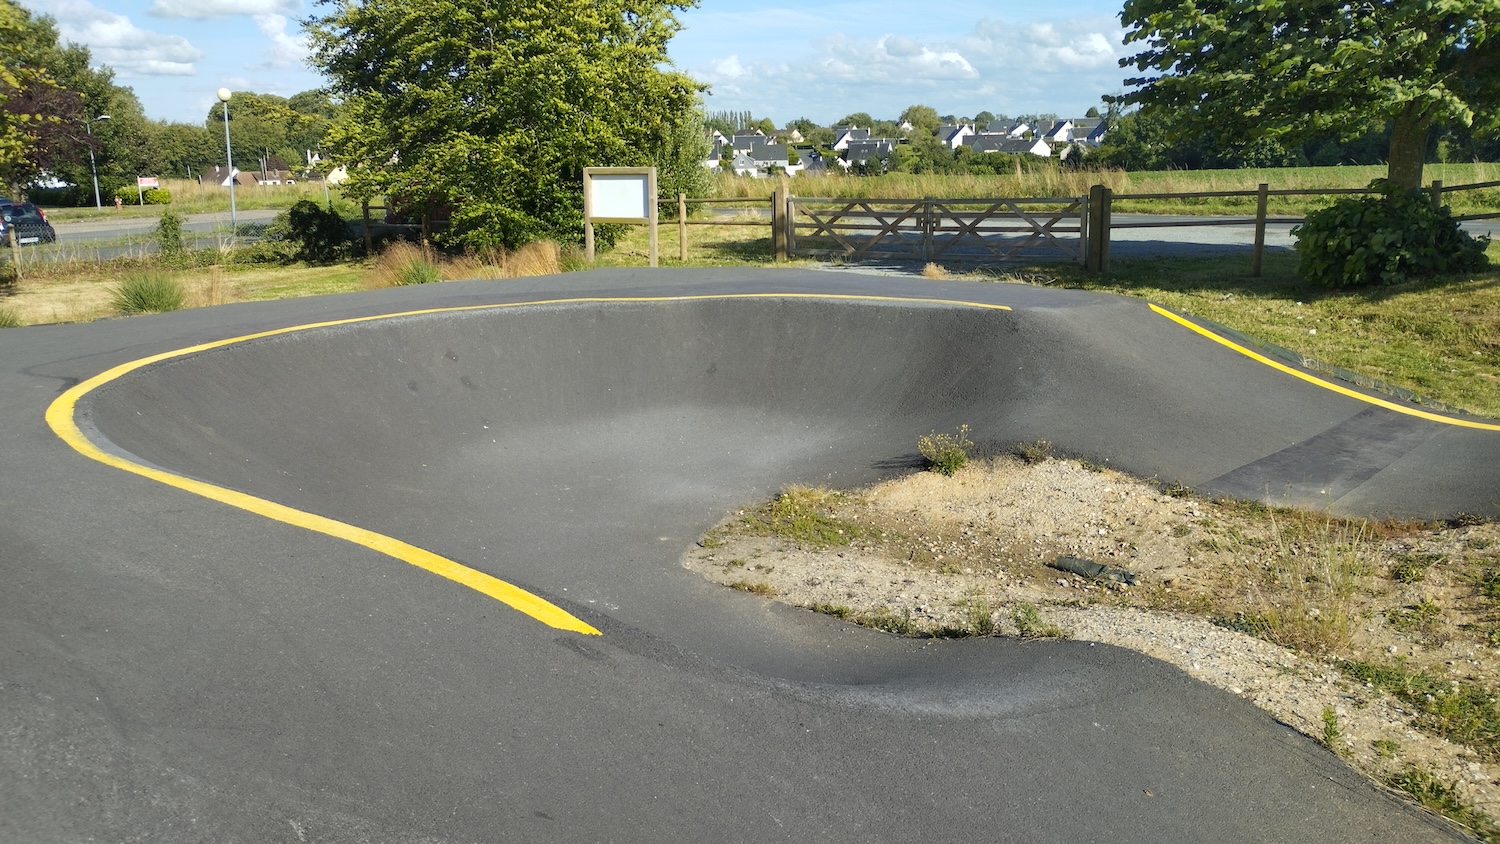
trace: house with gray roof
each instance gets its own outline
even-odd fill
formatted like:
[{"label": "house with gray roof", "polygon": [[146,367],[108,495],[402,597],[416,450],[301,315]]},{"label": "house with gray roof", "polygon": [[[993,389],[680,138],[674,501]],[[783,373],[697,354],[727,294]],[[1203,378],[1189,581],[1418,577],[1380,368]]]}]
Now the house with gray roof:
[{"label": "house with gray roof", "polygon": [[964,145],[969,147],[976,153],[998,152],[1014,155],[1030,154],[1042,157],[1049,157],[1053,154],[1051,145],[1041,138],[1013,138],[1003,133],[984,133],[964,138]]}]

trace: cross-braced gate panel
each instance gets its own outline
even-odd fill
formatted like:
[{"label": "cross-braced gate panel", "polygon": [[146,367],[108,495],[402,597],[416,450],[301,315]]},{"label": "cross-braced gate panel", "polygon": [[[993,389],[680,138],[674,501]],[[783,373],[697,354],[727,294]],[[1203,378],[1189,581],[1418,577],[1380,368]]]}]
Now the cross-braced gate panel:
[{"label": "cross-braced gate panel", "polygon": [[792,197],[788,199],[788,251],[796,256],[971,262],[1058,258],[1083,261],[1086,235],[1087,198],[924,199],[920,200],[862,199],[858,200]]}]

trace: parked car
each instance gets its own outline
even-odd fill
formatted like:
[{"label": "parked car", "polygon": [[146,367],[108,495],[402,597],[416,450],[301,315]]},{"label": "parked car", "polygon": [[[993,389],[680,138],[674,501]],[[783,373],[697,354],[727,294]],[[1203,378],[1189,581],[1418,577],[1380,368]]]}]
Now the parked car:
[{"label": "parked car", "polygon": [[14,227],[17,245],[25,245],[56,242],[56,232],[53,226],[47,221],[45,213],[31,202],[18,202],[10,200],[0,200],[0,244],[6,245],[10,243],[11,228]]}]

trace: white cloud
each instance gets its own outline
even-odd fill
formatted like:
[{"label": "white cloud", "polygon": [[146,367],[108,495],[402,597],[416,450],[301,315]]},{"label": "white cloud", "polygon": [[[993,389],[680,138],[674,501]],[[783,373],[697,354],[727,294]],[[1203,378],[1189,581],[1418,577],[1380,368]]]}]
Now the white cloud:
[{"label": "white cloud", "polygon": [[909,38],[885,35],[871,43],[839,35],[822,40],[815,45],[823,55],[806,71],[816,71],[815,77],[836,79],[855,84],[897,82],[904,84],[918,84],[940,81],[972,80],[978,75],[973,66],[958,50],[939,45],[935,48]]},{"label": "white cloud", "polygon": [[1058,64],[1077,69],[1088,69],[1104,67],[1117,68],[1119,59],[1123,52],[1118,38],[1112,42],[1100,31],[1089,31],[1086,26],[1072,26],[1066,32],[1053,23],[1028,25],[1026,32],[1027,37],[1036,56],[1040,61],[1050,64]]},{"label": "white cloud", "polygon": [[709,74],[715,78],[722,79],[733,79],[746,76],[748,72],[736,55],[731,55],[722,59],[713,60],[709,66]]},{"label": "white cloud", "polygon": [[914,102],[931,105],[941,113],[970,114],[983,109],[1006,113],[1083,111],[1120,87],[1121,28],[1111,16],[1098,16],[1082,19],[1038,21],[1013,27],[993,18],[980,19],[967,30],[947,35],[917,35],[911,30],[859,36],[838,30],[806,45],[800,57],[778,49],[774,62],[758,59],[769,51],[738,51],[730,57],[710,59],[687,70],[712,86],[708,108],[746,109],[781,120],[801,114],[833,121],[848,111],[866,111],[879,117],[893,117]]},{"label": "white cloud", "polygon": [[301,35],[293,35],[287,32],[289,19],[279,14],[258,14],[253,17],[257,27],[271,44],[267,49],[267,60],[264,66],[274,68],[286,68],[301,65],[309,55],[309,46],[306,37]]},{"label": "white cloud", "polygon": [[201,20],[239,16],[274,15],[298,15],[302,6],[301,0],[156,0],[148,11],[151,16],[166,18],[183,18]]},{"label": "white cloud", "polygon": [[87,0],[33,0],[34,5],[57,19],[59,32],[64,40],[84,44],[89,47],[95,64],[109,65],[123,76],[160,76],[193,75],[198,72],[196,63],[206,57],[206,53],[181,36],[168,35],[139,28],[127,17],[100,8]]}]

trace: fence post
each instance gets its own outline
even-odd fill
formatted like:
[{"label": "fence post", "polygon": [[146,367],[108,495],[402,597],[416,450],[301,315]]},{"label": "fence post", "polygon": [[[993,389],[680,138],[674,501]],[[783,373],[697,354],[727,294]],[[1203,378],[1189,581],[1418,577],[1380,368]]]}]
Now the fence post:
[{"label": "fence post", "polygon": [[789,193],[786,198],[786,235],[786,246],[789,257],[796,254],[796,221],[795,196]]},{"label": "fence post", "polygon": [[772,209],[772,233],[774,260],[778,263],[788,262],[786,230],[786,202],[783,189],[778,188],[773,191],[771,199]]},{"label": "fence post", "polygon": [[15,280],[19,282],[22,278],[22,260],[18,240],[18,236],[16,230],[16,226],[12,225],[6,229],[6,234],[11,253],[11,260],[15,270]]},{"label": "fence post", "polygon": [[1268,184],[1262,183],[1258,185],[1256,219],[1252,263],[1252,277],[1260,278],[1262,274],[1262,265],[1266,231],[1268,202]]},{"label": "fence post", "polygon": [[933,202],[931,197],[923,197],[921,218],[922,224],[922,236],[921,245],[923,261],[931,261],[933,252],[934,234],[936,223],[933,213]]},{"label": "fence post", "polygon": [[1090,188],[1088,207],[1089,220],[1088,229],[1089,241],[1086,248],[1087,255],[1085,265],[1088,271],[1102,274],[1108,272],[1109,249],[1112,190],[1103,185],[1095,185]]},{"label": "fence post", "polygon": [[371,228],[370,207],[368,199],[362,201],[362,214],[363,224],[365,253],[367,257],[373,257],[373,240],[371,232]]},{"label": "fence post", "polygon": [[686,240],[687,234],[685,194],[679,192],[678,197],[677,214],[678,218],[679,252],[679,261],[686,261]]},{"label": "fence post", "polygon": [[1442,206],[1443,184],[1443,180],[1434,180],[1431,185],[1430,192],[1430,197],[1434,211],[1441,211]]}]

